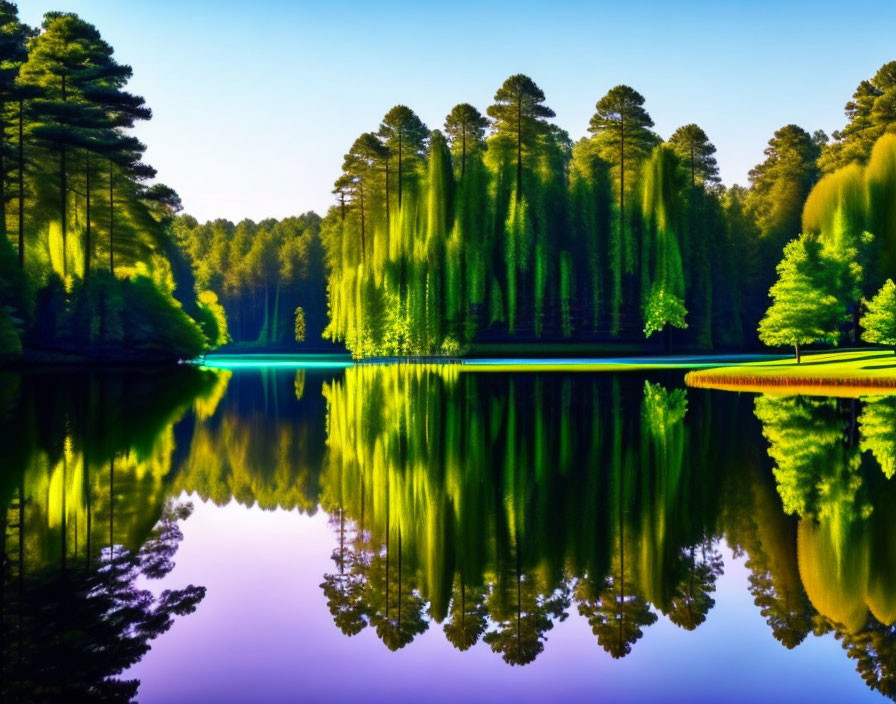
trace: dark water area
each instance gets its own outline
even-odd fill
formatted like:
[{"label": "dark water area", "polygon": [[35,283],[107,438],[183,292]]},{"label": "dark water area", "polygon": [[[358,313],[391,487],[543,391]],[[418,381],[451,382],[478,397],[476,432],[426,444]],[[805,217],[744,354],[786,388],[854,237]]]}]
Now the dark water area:
[{"label": "dark water area", "polygon": [[299,368],[255,366],[224,370],[184,367],[164,372],[0,372],[0,516],[4,531],[0,601],[0,699],[4,702],[207,702],[374,701],[852,702],[896,699],[896,484],[896,396],[847,399],[726,393],[684,388],[682,373],[469,372],[460,366],[404,365]]}]

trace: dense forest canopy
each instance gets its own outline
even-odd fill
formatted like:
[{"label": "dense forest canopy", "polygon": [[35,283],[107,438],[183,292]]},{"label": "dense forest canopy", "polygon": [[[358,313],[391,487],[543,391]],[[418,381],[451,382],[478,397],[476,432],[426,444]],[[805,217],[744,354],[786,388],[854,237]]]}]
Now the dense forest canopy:
[{"label": "dense forest canopy", "polygon": [[863,340],[896,345],[896,315],[880,296],[872,312],[869,302],[896,273],[896,155],[896,61],[861,83],[845,108],[847,124],[832,137],[788,123],[775,132],[746,187],[721,185],[713,141],[697,123],[683,125],[666,138],[656,133],[645,97],[628,85],[617,85],[596,100],[594,114],[578,141],[556,125],[549,98],[532,78],[518,73],[502,83],[484,110],[463,101],[452,107],[440,128],[430,129],[408,105],[396,105],[351,144],[333,189],[336,203],[323,218],[311,212],[281,220],[201,223],[183,214],[177,192],[159,182],[131,128],[152,116],[143,98],[126,90],[133,69],[120,63],[98,29],[73,13],[49,12],[38,29],[20,23],[14,3],[0,1],[0,228],[0,357],[9,358],[34,350],[143,358],[188,358],[228,342],[284,350],[342,344],[355,356],[463,354],[475,343],[578,342],[642,347],[658,333],[667,347],[705,350]]},{"label": "dense forest canopy", "polygon": [[94,26],[72,13],[48,12],[39,29],[20,23],[15,4],[0,1],[0,225],[4,235],[0,240],[0,357],[17,356],[23,349],[142,360],[190,358],[227,340],[226,322],[218,302],[195,287],[171,232],[174,215],[182,208],[177,193],[162,183],[151,183],[156,171],[142,160],[145,146],[130,133],[136,122],[152,116],[142,97],[126,91],[132,68],[117,61],[113,50]]},{"label": "dense forest canopy", "polygon": [[[832,235],[821,233],[816,210],[837,210],[838,184],[871,159],[879,180],[855,191],[864,219],[848,237],[864,241],[873,253],[841,241],[840,262],[855,277],[861,267],[870,283],[894,269],[892,238],[883,156],[872,157],[873,144],[896,125],[896,112],[888,108],[896,89],[896,63],[890,63],[861,85],[845,109],[850,123],[832,138],[791,124],[778,129],[768,143],[764,160],[749,173],[750,188],[720,186],[714,145],[698,124],[683,125],[665,141],[656,133],[643,96],[631,87],[619,84],[598,100],[585,137],[576,142],[555,124],[544,92],[526,75],[511,76],[499,88],[485,114],[466,102],[451,108],[442,129],[429,130],[411,109],[400,104],[387,113],[379,129],[360,135],[346,155],[334,191],[338,201],[322,221],[322,237],[327,256],[330,318],[326,334],[359,356],[463,353],[474,341],[582,340],[592,342],[637,341],[663,330],[668,348],[671,328],[686,328],[675,335],[678,344],[705,350],[753,345],[784,246],[802,233],[832,246]],[[859,317],[849,324],[846,313],[860,309],[864,290],[831,292],[831,310],[804,313],[792,302],[788,313],[813,330],[802,335],[800,344],[859,334]],[[793,344],[792,336],[773,320],[764,325],[768,344]],[[881,258],[873,273],[866,259]]]}]

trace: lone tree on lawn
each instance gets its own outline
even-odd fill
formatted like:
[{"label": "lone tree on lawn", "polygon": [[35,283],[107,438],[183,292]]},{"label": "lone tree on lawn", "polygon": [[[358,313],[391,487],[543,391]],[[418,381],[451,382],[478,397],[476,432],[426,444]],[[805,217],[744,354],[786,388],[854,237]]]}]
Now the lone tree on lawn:
[{"label": "lone tree on lawn", "polygon": [[770,288],[770,295],[773,301],[759,325],[759,338],[765,344],[771,346],[793,345],[797,364],[801,361],[800,346],[818,341],[836,342],[839,334],[838,326],[844,315],[844,308],[835,296],[829,294],[821,284],[825,280],[826,264],[821,255],[819,243],[803,236],[785,245],[783,260],[777,265],[778,281]]},{"label": "lone tree on lawn", "polygon": [[896,353],[896,284],[889,278],[883,285],[880,290],[867,304],[867,312],[862,317],[860,323],[863,329],[862,339],[868,342],[894,346],[894,353]]}]

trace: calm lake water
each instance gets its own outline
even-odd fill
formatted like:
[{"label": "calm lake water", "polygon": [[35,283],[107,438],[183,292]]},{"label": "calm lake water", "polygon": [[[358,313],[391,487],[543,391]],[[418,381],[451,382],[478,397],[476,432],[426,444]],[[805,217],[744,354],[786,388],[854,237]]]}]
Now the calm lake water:
[{"label": "calm lake water", "polygon": [[896,697],[896,480],[896,396],[856,400],[724,393],[684,388],[681,373],[468,372],[459,366],[366,365],[354,367],[205,369],[188,367],[163,372],[0,373],[0,499],[4,524],[0,696],[3,702],[222,702],[363,701],[860,702]]}]

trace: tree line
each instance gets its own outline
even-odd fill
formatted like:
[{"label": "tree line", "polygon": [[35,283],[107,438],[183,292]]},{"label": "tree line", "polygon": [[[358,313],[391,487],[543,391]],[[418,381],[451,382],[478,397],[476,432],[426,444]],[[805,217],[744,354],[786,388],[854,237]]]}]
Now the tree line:
[{"label": "tree line", "polygon": [[209,296],[198,296],[170,232],[174,216],[182,207],[175,191],[161,183],[151,183],[157,172],[142,160],[146,147],[130,132],[136,123],[152,118],[143,98],[126,90],[133,69],[117,61],[113,50],[94,26],[73,13],[47,12],[39,29],[20,22],[15,3],[0,1],[0,229],[0,357],[17,356],[25,348],[133,358],[189,358],[227,339],[226,322],[219,305]]},{"label": "tree line", "polygon": [[[892,102],[896,61],[862,83],[845,109],[850,122],[832,137],[789,124],[776,131],[765,150],[765,159],[749,173],[750,188],[721,186],[713,143],[696,123],[680,127],[665,141],[656,133],[643,96],[629,86],[618,85],[597,101],[587,136],[575,142],[555,124],[543,91],[526,75],[513,75],[502,84],[485,114],[466,102],[453,107],[441,128],[430,130],[410,108],[400,104],[387,112],[377,129],[363,134],[350,146],[334,189],[337,202],[322,221],[322,237],[327,256],[330,321],[326,333],[358,356],[458,353],[483,340],[545,340],[638,341],[662,330],[668,347],[672,327],[679,344],[698,349],[737,348],[753,345],[783,247],[804,230],[804,208],[814,187],[832,189],[829,173],[867,162],[876,139],[896,125]],[[878,229],[890,221],[879,199],[868,206]]]},{"label": "tree line", "polygon": [[234,342],[267,347],[287,347],[303,341],[320,345],[326,322],[326,273],[320,235],[320,217],[311,211],[300,216],[281,220],[267,219],[256,223],[246,219],[237,224],[220,219],[201,224],[190,215],[181,215],[174,221],[173,230],[176,241],[191,263],[197,289],[215,296],[225,310],[230,334]]}]

